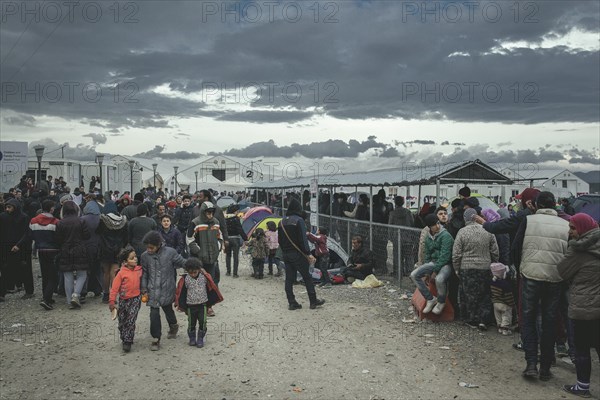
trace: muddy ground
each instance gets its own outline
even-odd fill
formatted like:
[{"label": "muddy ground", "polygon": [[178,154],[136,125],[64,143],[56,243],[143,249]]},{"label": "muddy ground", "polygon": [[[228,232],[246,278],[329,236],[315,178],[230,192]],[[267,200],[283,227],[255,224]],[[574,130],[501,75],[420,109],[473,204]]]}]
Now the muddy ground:
[{"label": "muddy ground", "polygon": [[[511,344],[519,338],[502,336],[493,330],[482,333],[458,323],[410,323],[409,301],[401,298],[412,285],[389,282],[379,289],[355,289],[342,285],[317,293],[328,302],[320,309],[309,310],[305,287],[295,286],[296,297],[305,306],[302,310],[288,311],[283,286],[283,278],[267,277],[261,281],[250,278],[248,260],[244,259],[240,279],[223,276],[220,286],[226,301],[215,307],[216,317],[210,318],[206,347],[199,349],[187,346],[186,319],[182,313],[177,314],[182,327],[176,340],[167,340],[164,318],[162,348],[157,352],[150,352],[149,309],[142,305],[132,352],[123,355],[115,321],[111,320],[107,305],[102,304],[100,298],[89,298],[81,310],[68,310],[64,297],[56,297],[57,305],[53,311],[45,311],[38,305],[41,280],[36,273],[36,299],[20,300],[21,293],[7,296],[6,302],[0,304],[0,399],[27,398],[78,399],[110,398],[141,399],[169,398],[244,399],[499,399],[513,398],[544,399],[576,398],[559,390],[562,384],[575,382],[575,367],[564,360],[559,360],[552,380],[546,383],[525,381],[520,375],[525,363],[523,353],[512,349]],[[592,393],[597,399],[600,393],[598,360],[594,353]],[[475,388],[460,387],[461,382],[479,386]]]}]

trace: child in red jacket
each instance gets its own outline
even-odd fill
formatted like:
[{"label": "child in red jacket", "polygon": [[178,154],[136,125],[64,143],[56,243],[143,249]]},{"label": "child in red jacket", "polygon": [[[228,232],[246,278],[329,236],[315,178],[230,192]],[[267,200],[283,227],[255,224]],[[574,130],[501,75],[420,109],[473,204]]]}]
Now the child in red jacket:
[{"label": "child in red jacket", "polygon": [[118,259],[121,263],[121,267],[112,283],[109,299],[109,308],[111,312],[116,308],[115,303],[117,295],[119,295],[118,318],[118,327],[122,344],[123,351],[127,353],[131,350],[135,332],[137,316],[141,305],[140,287],[142,274],[142,268],[137,262],[137,257],[135,251],[130,245],[120,252]]},{"label": "child in red jacket", "polygon": [[317,234],[315,235],[307,231],[307,239],[315,245],[315,253],[316,261],[315,266],[322,272],[322,279],[319,287],[326,288],[331,288],[332,286],[328,271],[329,261],[329,251],[327,245],[327,238],[328,230],[322,227],[317,230]]},{"label": "child in red jacket", "polygon": [[[184,266],[187,273],[182,276],[177,285],[175,305],[178,310],[186,313],[188,317],[188,327],[189,345],[200,348],[204,347],[204,339],[206,334],[207,328],[206,320],[208,308],[223,300],[222,296],[209,273],[202,268],[202,264],[200,260],[192,257],[187,260]],[[196,323],[198,323],[198,329],[196,337]]]}]

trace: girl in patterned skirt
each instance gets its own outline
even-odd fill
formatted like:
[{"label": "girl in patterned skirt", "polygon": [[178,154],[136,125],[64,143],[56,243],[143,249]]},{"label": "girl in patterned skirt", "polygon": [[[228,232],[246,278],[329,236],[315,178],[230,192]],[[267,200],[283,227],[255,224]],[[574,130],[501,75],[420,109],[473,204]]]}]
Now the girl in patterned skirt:
[{"label": "girl in patterned skirt", "polygon": [[122,341],[122,347],[124,352],[129,352],[134,338],[137,317],[141,304],[140,288],[142,273],[142,268],[137,262],[136,251],[129,246],[122,250],[118,257],[121,267],[113,281],[109,298],[109,308],[112,312],[116,308],[115,304],[117,293],[119,296],[118,313],[118,328],[120,332],[120,337]]}]

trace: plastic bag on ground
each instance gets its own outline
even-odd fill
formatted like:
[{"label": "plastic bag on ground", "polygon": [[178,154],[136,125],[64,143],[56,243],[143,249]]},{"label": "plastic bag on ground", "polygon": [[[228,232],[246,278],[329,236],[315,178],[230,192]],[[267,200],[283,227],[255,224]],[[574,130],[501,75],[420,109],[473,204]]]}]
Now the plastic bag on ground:
[{"label": "plastic bag on ground", "polygon": [[376,278],[373,274],[369,274],[364,280],[357,279],[352,283],[352,287],[355,288],[374,288],[379,287],[384,285],[384,283]]}]

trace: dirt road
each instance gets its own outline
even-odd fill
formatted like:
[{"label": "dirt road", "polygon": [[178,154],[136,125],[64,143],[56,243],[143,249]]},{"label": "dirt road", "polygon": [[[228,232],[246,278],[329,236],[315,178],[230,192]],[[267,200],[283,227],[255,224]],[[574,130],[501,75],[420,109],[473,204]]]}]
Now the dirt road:
[{"label": "dirt road", "polygon": [[[143,305],[138,318],[138,330],[131,354],[122,353],[115,321],[111,320],[108,308],[97,298],[89,298],[81,310],[68,310],[63,297],[56,298],[59,303],[53,311],[44,311],[38,304],[39,299],[21,300],[17,294],[9,295],[5,303],[0,303],[2,340],[0,350],[0,399],[27,398],[78,399],[109,398],[152,399],[156,398],[259,399],[482,399],[518,398],[539,399],[571,398],[560,390],[561,384],[575,382],[574,367],[560,360],[553,370],[555,377],[549,382],[526,382],[519,376],[524,364],[523,353],[513,350],[510,345],[517,337],[504,337],[493,331],[481,333],[458,324],[403,323],[401,318],[408,318],[409,301],[399,299],[404,290],[395,285],[360,292],[344,285],[318,292],[328,302],[320,309],[310,311],[304,286],[295,286],[297,298],[305,306],[302,310],[288,311],[283,288],[283,278],[266,277],[262,282],[249,277],[250,269],[245,265],[239,280],[223,276],[220,287],[226,300],[214,308],[218,316],[210,318],[206,347],[199,349],[187,346],[186,319],[178,312],[181,329],[177,339],[167,340],[164,318],[162,348],[157,352],[150,352],[149,309]],[[597,360],[594,354],[592,392],[596,396],[600,393]],[[460,387],[459,382],[477,384],[478,388]]]}]

